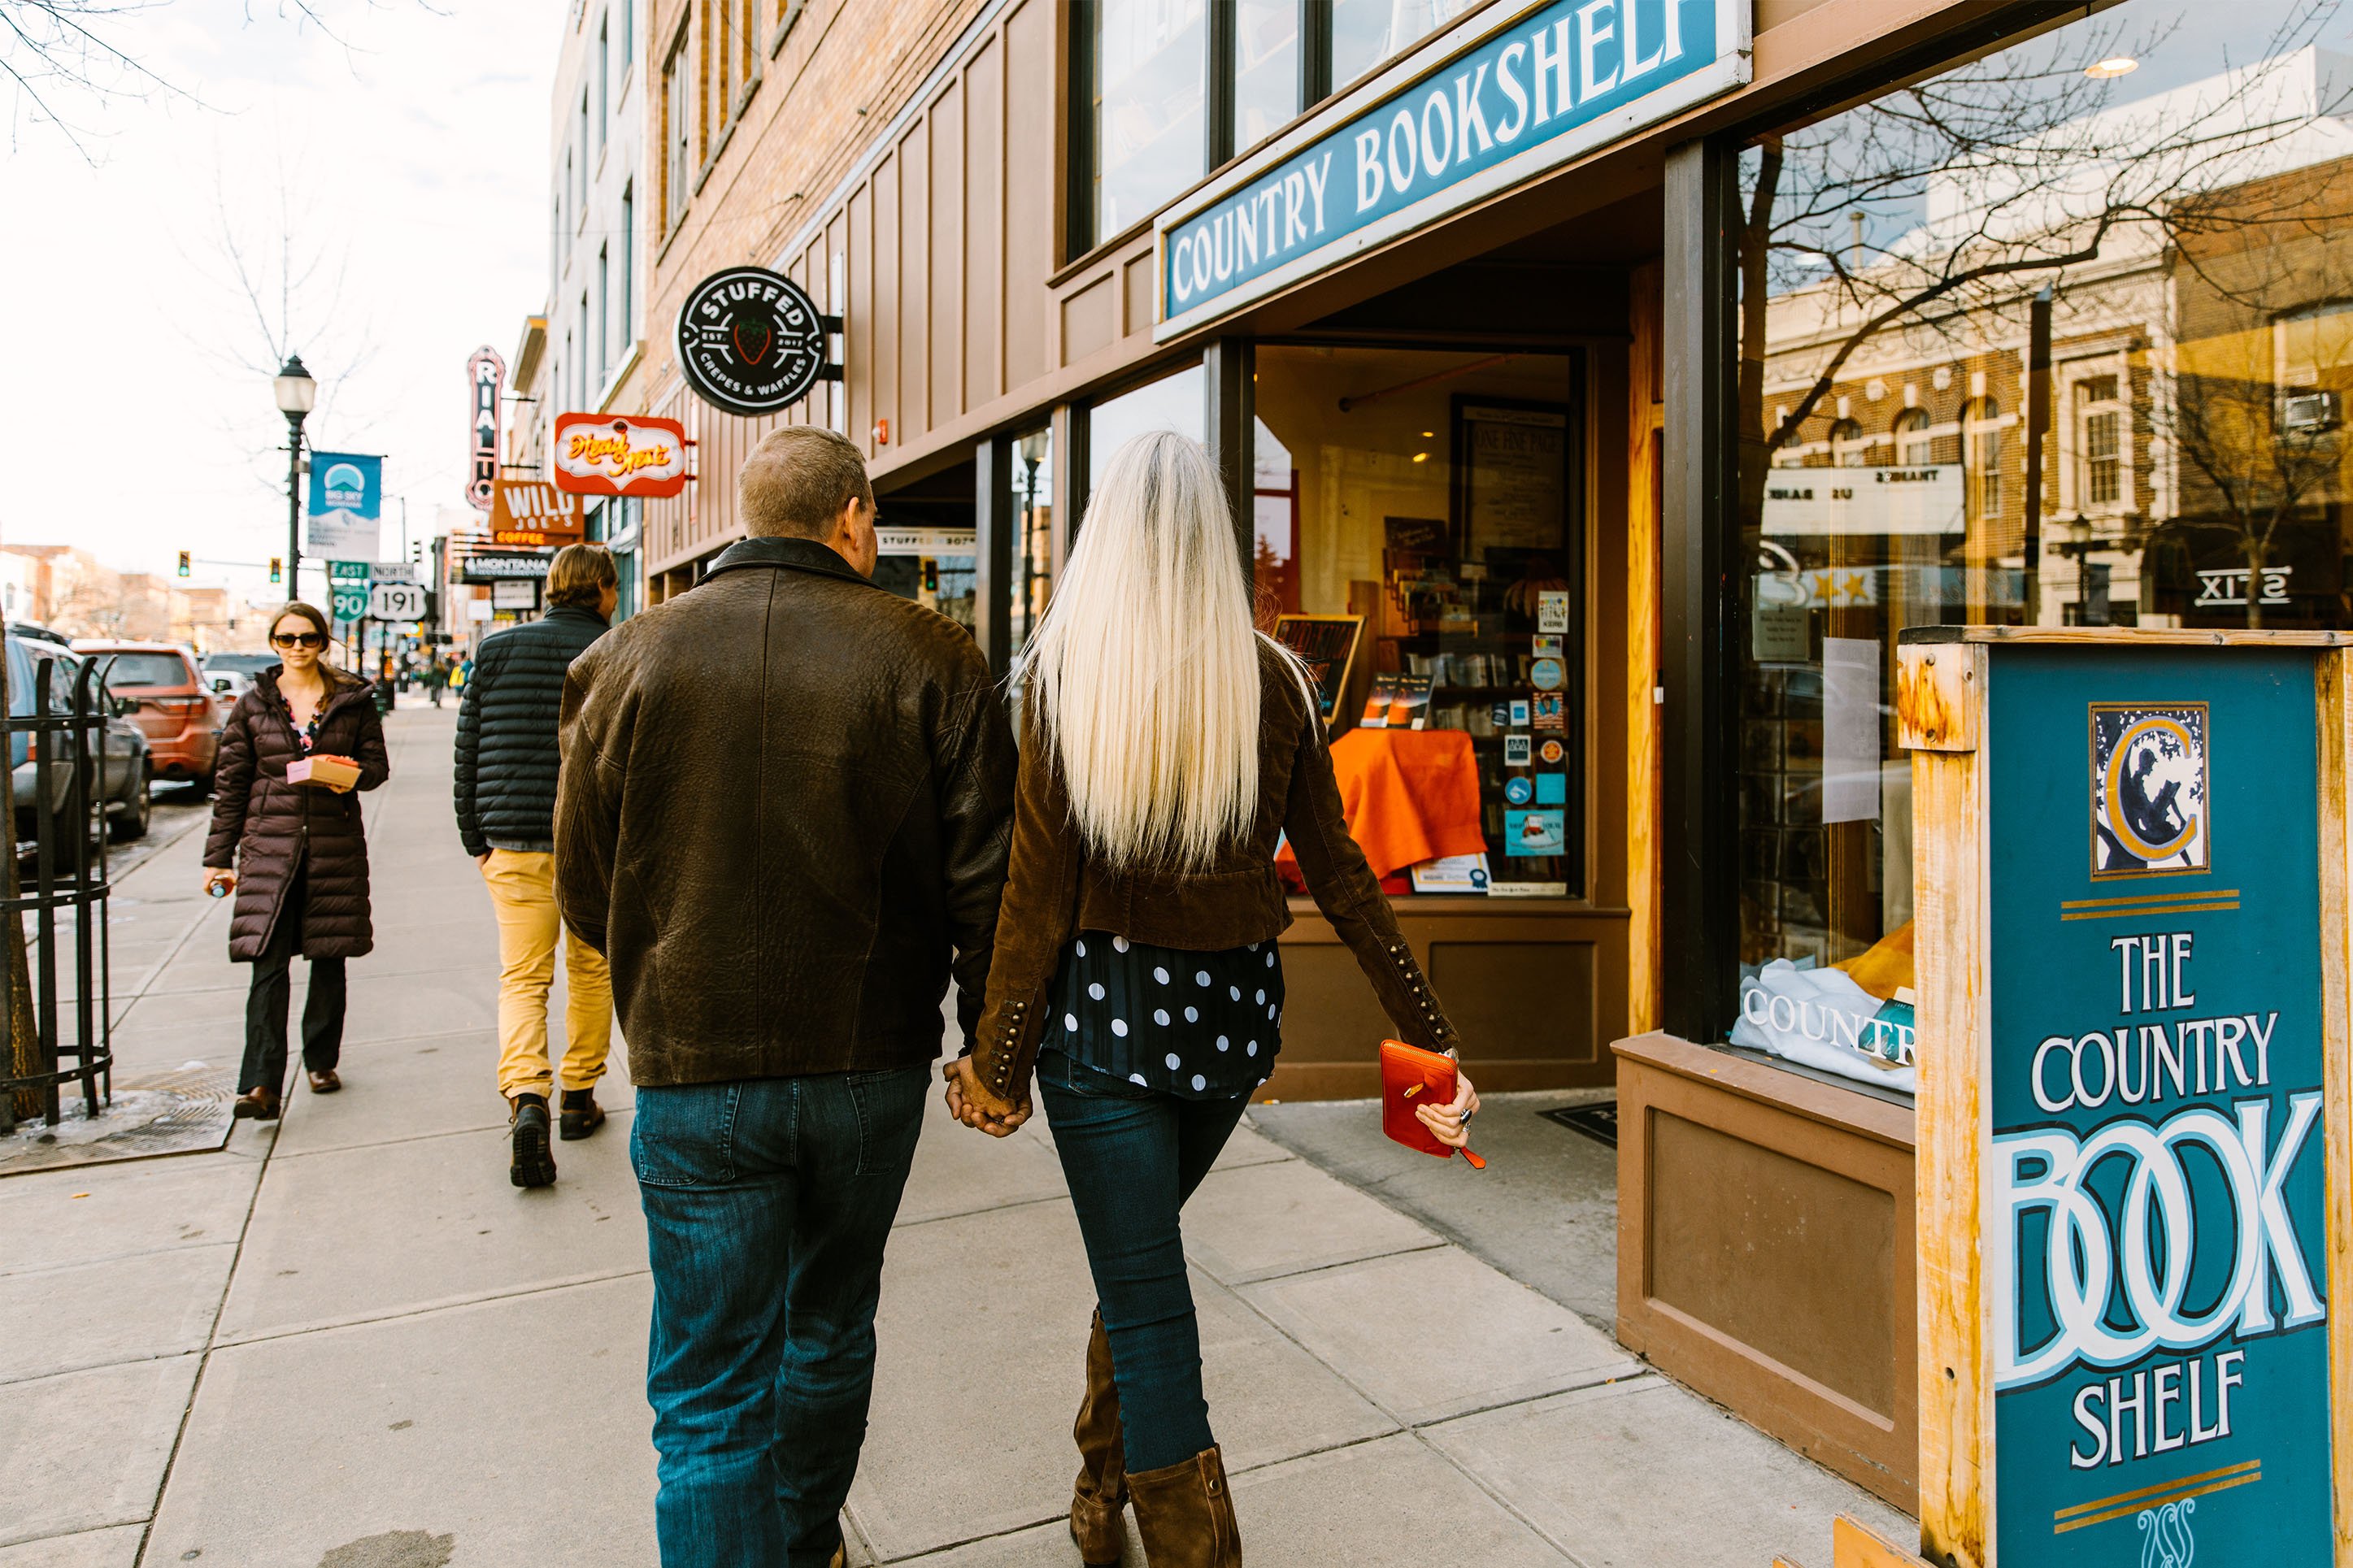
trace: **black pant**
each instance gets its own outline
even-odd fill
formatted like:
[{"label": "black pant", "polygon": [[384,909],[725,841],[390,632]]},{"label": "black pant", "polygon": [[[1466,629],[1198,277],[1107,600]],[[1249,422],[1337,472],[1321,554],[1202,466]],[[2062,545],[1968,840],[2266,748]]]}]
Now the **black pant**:
[{"label": "black pant", "polygon": [[[269,943],[254,965],[247,1009],[246,1044],[238,1087],[240,1094],[259,1088],[283,1095],[289,1051],[288,1020],[290,1000],[290,963],[301,948],[307,892],[305,870],[299,866],[278,915]],[[346,1003],[346,963],[343,956],[312,958],[309,962],[310,984],[302,1018],[303,1060],[310,1071],[323,1071],[338,1066]]]}]

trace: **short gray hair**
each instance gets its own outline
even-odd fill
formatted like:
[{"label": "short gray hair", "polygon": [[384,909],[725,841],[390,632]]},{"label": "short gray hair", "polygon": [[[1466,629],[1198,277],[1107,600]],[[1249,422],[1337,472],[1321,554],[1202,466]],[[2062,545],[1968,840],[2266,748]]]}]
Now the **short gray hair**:
[{"label": "short gray hair", "polygon": [[818,426],[793,425],[776,429],[758,445],[744,466],[738,479],[739,511],[747,531],[754,537],[793,536],[824,538],[853,498],[872,506],[872,493],[860,450],[845,437]]}]

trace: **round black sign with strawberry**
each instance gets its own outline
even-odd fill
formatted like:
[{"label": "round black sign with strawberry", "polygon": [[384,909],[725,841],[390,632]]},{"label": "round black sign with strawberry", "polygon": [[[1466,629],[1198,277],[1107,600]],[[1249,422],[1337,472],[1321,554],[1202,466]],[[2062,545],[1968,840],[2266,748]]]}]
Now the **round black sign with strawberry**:
[{"label": "round black sign with strawberry", "polygon": [[772,413],[799,402],[821,378],[825,368],[828,323],[807,294],[793,279],[766,268],[745,266],[727,269],[705,279],[687,297],[678,317],[677,342],[681,370],[690,385],[704,400],[727,412],[748,416]]}]

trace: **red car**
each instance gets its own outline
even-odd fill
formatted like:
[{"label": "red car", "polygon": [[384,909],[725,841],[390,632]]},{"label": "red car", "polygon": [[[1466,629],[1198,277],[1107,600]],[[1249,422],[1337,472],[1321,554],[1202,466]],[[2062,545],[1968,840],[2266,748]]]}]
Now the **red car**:
[{"label": "red car", "polygon": [[149,739],[153,775],[158,780],[194,781],[209,792],[216,764],[221,714],[202,678],[194,653],[169,643],[76,639],[73,648],[100,661],[113,660],[106,678],[112,695],[137,702],[131,717]]}]

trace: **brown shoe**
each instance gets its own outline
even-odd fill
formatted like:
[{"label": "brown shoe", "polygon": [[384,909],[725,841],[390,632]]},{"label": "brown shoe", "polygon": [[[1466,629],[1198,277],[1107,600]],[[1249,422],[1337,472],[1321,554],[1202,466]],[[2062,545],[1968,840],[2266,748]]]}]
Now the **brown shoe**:
[{"label": "brown shoe", "polygon": [[328,1094],[339,1091],[342,1086],[338,1073],[332,1068],[322,1070],[312,1070],[308,1073],[309,1087],[314,1094]]},{"label": "brown shoe", "polygon": [[558,1132],[561,1141],[578,1141],[589,1137],[606,1120],[606,1112],[596,1102],[592,1089],[565,1089],[561,1098]]},{"label": "brown shoe", "polygon": [[1077,1479],[1070,1515],[1071,1533],[1088,1568],[1112,1568],[1123,1559],[1126,1536],[1123,1510],[1127,1500],[1123,1427],[1107,1335],[1099,1310],[1094,1317],[1086,1356],[1086,1387],[1072,1432],[1083,1463]]},{"label": "brown shoe", "polygon": [[1219,1449],[1213,1447],[1177,1465],[1128,1475],[1127,1482],[1149,1568],[1240,1568],[1243,1557]]},{"label": "brown shoe", "polygon": [[250,1119],[259,1121],[274,1121],[280,1118],[281,1109],[280,1097],[264,1088],[258,1087],[237,1097],[232,1103],[232,1119]]}]

